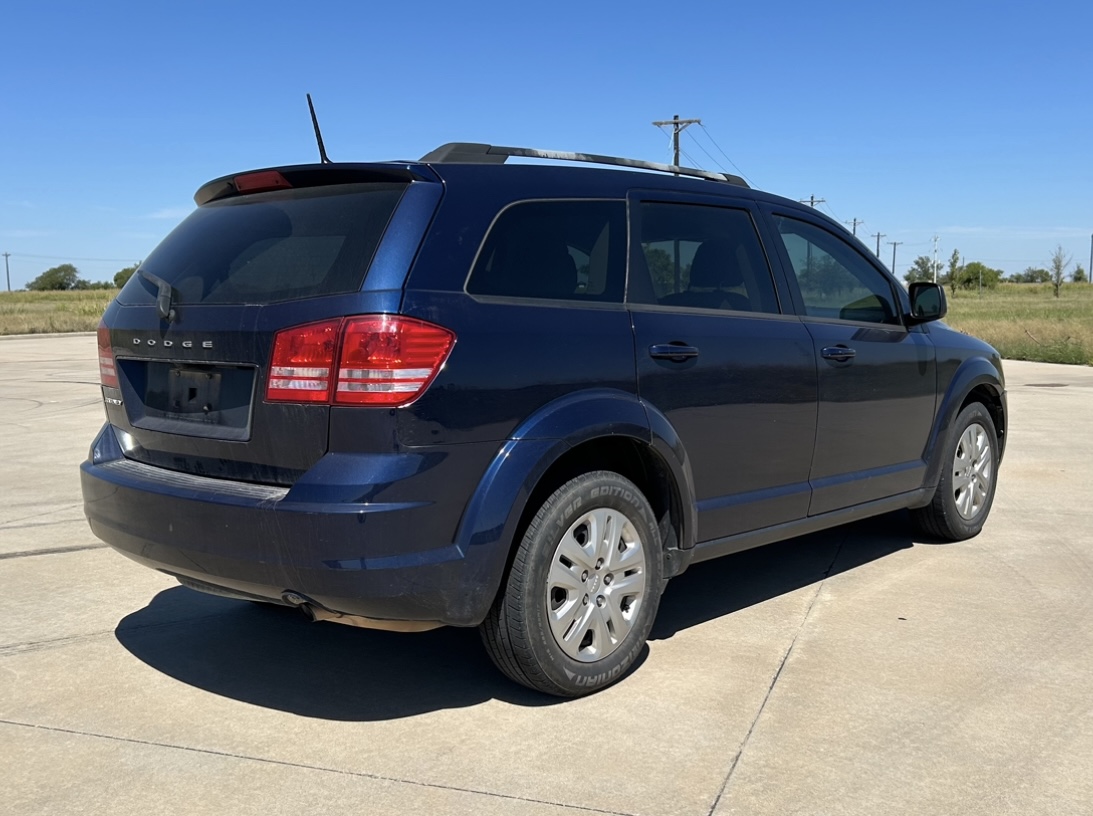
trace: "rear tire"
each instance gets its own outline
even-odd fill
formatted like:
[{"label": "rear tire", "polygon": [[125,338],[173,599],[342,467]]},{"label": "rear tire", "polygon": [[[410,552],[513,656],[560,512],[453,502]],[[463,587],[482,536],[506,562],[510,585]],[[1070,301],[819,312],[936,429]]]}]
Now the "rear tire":
[{"label": "rear tire", "polygon": [[912,522],[919,531],[947,541],[957,541],[973,537],[980,532],[989,514],[995,493],[998,461],[998,439],[994,423],[988,410],[979,402],[968,404],[954,421],[944,455],[943,471],[935,494],[929,505],[911,511]]},{"label": "rear tire", "polygon": [[527,528],[501,591],[479,630],[488,653],[499,669],[515,682],[552,695],[575,697],[595,692],[621,679],[639,656],[650,631],[662,591],[663,555],[657,524],[648,501],[633,483],[612,471],[596,471],[568,481],[546,500]]}]

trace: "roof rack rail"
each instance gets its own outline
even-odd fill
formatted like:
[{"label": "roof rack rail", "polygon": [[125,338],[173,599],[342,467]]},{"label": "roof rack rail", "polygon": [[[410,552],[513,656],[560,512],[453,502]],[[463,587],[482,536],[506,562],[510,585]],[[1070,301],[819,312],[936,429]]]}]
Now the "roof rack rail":
[{"label": "roof rack rail", "polygon": [[508,157],[520,157],[600,164],[650,170],[726,182],[745,187],[749,186],[743,178],[731,174],[625,158],[585,153],[577,153],[517,147],[496,146],[479,143],[447,143],[423,156],[420,161],[428,163],[465,163],[498,164],[504,163]]}]

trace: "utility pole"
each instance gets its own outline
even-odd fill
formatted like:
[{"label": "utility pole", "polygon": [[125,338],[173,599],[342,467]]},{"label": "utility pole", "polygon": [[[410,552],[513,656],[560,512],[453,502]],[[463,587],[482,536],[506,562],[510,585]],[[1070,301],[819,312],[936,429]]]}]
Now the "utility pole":
[{"label": "utility pole", "polygon": [[680,119],[677,113],[672,120],[664,120],[651,122],[656,127],[673,126],[673,151],[674,159],[673,163],[676,167],[680,165],[679,133],[691,124],[701,124],[701,119]]},{"label": "utility pole", "polygon": [[1087,282],[1093,284],[1093,235],[1091,235],[1090,260],[1090,265],[1087,271]]},{"label": "utility pole", "polygon": [[896,274],[896,247],[904,242],[886,242],[893,246],[891,273],[894,275]]},{"label": "utility pole", "polygon": [[937,283],[938,259],[938,247],[939,237],[936,233],[933,237],[933,262],[932,266],[933,278],[933,282]]},{"label": "utility pole", "polygon": [[879,259],[880,242],[882,237],[886,237],[886,234],[882,234],[878,232],[878,233],[871,235],[876,238],[876,249],[875,254]]},{"label": "utility pole", "polygon": [[8,266],[8,260],[11,253],[7,252],[3,252],[3,256],[5,260],[5,269],[7,284],[7,291],[10,292],[11,291],[10,280],[10,274]]},{"label": "utility pole", "polygon": [[815,208],[816,204],[821,203],[826,203],[826,200],[822,198],[816,199],[814,195],[810,195],[809,199],[800,199],[799,202],[802,203],[808,203],[810,207]]},{"label": "utility pole", "polygon": [[850,223],[852,226],[852,235],[856,236],[856,229],[857,225],[865,223],[863,222],[865,221],[855,218],[850,222],[843,222],[846,223]]}]

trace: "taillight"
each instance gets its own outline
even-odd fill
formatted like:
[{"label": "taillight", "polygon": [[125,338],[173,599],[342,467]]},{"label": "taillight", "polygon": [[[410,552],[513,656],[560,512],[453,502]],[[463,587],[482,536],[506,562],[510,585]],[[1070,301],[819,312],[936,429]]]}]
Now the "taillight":
[{"label": "taillight", "polygon": [[311,402],[329,402],[331,378],[341,320],[333,320],[296,327],[278,332],[275,339],[267,390],[266,399],[272,401]]},{"label": "taillight", "polygon": [[115,359],[113,354],[109,330],[104,323],[100,322],[97,332],[98,359],[101,385],[105,387],[119,388]]},{"label": "taillight", "polygon": [[421,395],[440,371],[456,339],[450,330],[416,319],[397,316],[376,315],[329,321],[282,330],[276,335],[266,400],[271,401],[304,402],[325,402],[334,404],[397,407],[408,404]]},{"label": "taillight", "polygon": [[343,332],[334,402],[338,404],[351,404],[395,407],[410,403],[424,391],[440,371],[455,340],[455,334],[446,329],[417,319],[396,316],[367,316],[346,319]]},{"label": "taillight", "polygon": [[293,186],[279,171],[261,171],[258,172],[240,175],[234,178],[236,190],[241,193],[249,193],[279,189],[287,189]]}]

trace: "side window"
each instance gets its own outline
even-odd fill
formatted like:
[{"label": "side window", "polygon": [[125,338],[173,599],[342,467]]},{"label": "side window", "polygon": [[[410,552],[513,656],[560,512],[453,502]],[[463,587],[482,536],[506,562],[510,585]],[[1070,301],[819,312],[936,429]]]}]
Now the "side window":
[{"label": "side window", "polygon": [[625,278],[626,215],[624,201],[557,200],[518,203],[504,210],[495,222],[485,240],[467,284],[467,291],[472,294],[526,298],[610,302],[622,302]]},{"label": "side window", "polygon": [[714,206],[651,202],[640,205],[640,242],[652,287],[631,285],[630,296],[632,301],[680,307],[775,313],[780,311],[770,270],[751,217],[745,210]]},{"label": "side window", "polygon": [[776,215],[775,220],[800,288],[807,316],[899,325],[901,321],[889,280],[850,245],[823,229],[806,222]]}]

